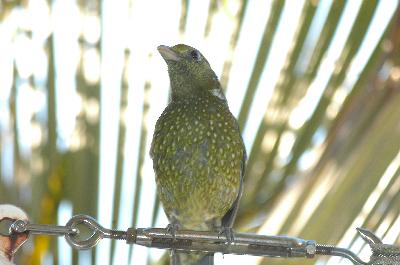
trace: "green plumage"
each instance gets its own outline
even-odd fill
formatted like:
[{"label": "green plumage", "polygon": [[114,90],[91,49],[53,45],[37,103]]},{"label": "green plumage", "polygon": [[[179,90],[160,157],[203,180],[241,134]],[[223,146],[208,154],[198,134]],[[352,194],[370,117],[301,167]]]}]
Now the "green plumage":
[{"label": "green plumage", "polygon": [[[206,59],[194,48],[181,44],[173,47],[160,46],[159,51],[167,63],[171,82],[172,94],[172,99],[156,123],[151,150],[156,178],[158,194],[171,224],[182,228],[198,230],[213,230],[232,226],[235,217],[242,188],[245,158],[245,150],[236,119],[231,114],[217,78]],[[196,261],[199,257],[191,259],[180,255],[180,264],[212,264],[212,260],[203,263]]]}]

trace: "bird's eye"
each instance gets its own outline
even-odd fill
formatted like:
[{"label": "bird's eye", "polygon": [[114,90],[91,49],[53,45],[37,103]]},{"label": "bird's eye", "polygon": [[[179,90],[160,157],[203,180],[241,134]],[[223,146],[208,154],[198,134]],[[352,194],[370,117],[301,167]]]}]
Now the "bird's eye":
[{"label": "bird's eye", "polygon": [[190,55],[192,58],[193,59],[196,61],[200,61],[200,55],[198,51],[196,50],[192,50],[190,53]]}]

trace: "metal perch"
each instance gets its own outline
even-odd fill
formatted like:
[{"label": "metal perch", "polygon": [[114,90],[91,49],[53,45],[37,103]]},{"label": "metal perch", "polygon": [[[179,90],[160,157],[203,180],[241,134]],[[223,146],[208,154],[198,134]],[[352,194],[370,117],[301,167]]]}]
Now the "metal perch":
[{"label": "metal perch", "polygon": [[318,244],[312,240],[305,240],[300,238],[285,236],[269,236],[246,233],[234,233],[233,240],[218,232],[178,230],[172,234],[167,228],[130,228],[126,231],[113,230],[104,228],[92,217],[85,215],[76,215],[69,220],[65,226],[31,224],[21,220],[5,220],[0,222],[0,235],[7,236],[16,233],[28,232],[32,234],[63,236],[72,247],[79,250],[89,249],[97,245],[100,240],[105,238],[121,240],[125,240],[129,244],[134,244],[163,249],[171,249],[184,252],[202,252],[211,253],[218,252],[226,254],[248,255],[289,258],[313,258],[317,255],[339,256],[348,259],[357,265],[363,264],[378,265],[393,265],[400,264],[400,248],[390,245],[383,244],[373,233],[365,229],[357,228],[359,233],[372,249],[372,255],[369,262],[364,262],[354,253],[348,249]]}]

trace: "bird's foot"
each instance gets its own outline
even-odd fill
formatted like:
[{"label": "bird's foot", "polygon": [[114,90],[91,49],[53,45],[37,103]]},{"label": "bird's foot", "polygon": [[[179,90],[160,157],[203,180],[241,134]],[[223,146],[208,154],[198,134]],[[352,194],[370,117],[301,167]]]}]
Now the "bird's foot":
[{"label": "bird's foot", "polygon": [[226,227],[222,226],[221,228],[220,226],[218,233],[219,231],[219,235],[225,235],[226,238],[228,243],[229,244],[233,243],[235,239],[234,236],[234,230],[230,227]]},{"label": "bird's foot", "polygon": [[175,239],[176,235],[176,231],[179,229],[179,225],[177,224],[168,224],[166,228],[168,233],[170,233],[172,235],[174,242],[176,238]]},{"label": "bird's foot", "polygon": [[[171,223],[167,225],[166,229],[169,234],[171,234],[173,242],[177,241],[176,240],[176,232],[179,228],[179,225],[176,223]],[[179,257],[178,256],[175,249],[173,248],[172,247],[170,254],[170,265],[180,265]]]}]

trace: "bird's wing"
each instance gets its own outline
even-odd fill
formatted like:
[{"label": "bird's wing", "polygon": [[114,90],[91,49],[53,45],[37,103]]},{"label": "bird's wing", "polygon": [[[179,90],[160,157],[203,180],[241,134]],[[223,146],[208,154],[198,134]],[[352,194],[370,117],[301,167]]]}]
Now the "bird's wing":
[{"label": "bird's wing", "polygon": [[223,217],[221,223],[222,227],[228,227],[232,228],[236,217],[241,197],[242,197],[244,182],[245,166],[246,160],[247,158],[245,149],[244,149],[241,163],[241,167],[240,184],[238,195],[235,200],[231,207]]}]

